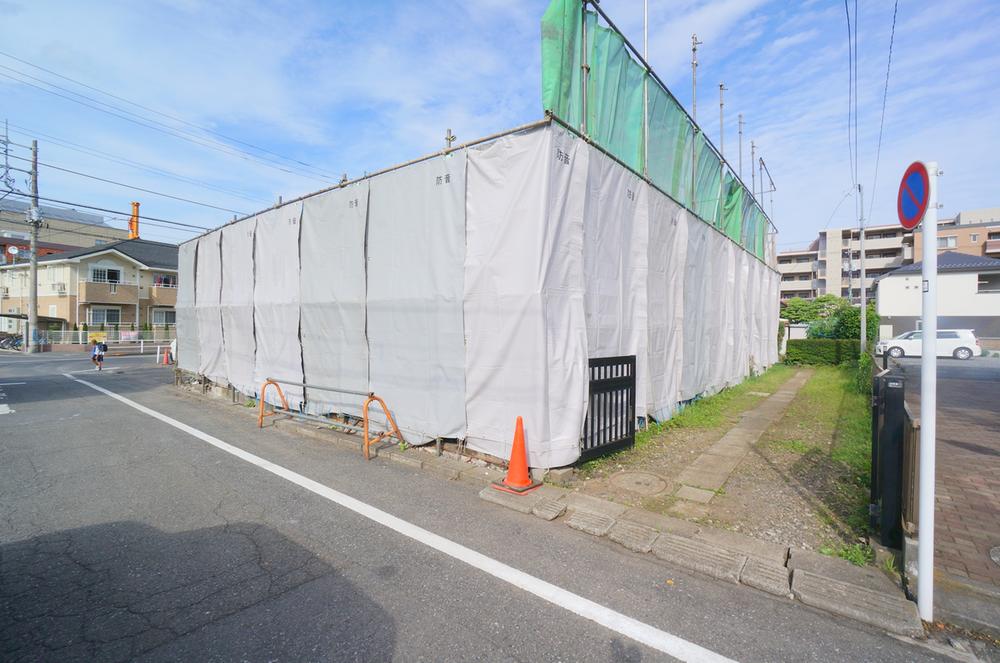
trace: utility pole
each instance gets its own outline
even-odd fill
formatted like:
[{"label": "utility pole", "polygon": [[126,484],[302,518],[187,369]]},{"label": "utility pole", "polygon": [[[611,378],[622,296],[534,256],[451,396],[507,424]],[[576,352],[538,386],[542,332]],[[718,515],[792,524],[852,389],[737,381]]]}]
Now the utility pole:
[{"label": "utility pole", "polygon": [[719,146],[720,156],[724,158],[724,91],[729,90],[724,85],[724,83],[719,83],[719,91],[720,125],[720,142]]},{"label": "utility pole", "polygon": [[860,352],[864,354],[867,350],[866,284],[865,283],[866,278],[865,255],[865,226],[863,196],[863,188],[860,182],[858,188],[860,204],[860,216],[859,220],[860,232],[859,246],[860,262]]},{"label": "utility pole", "polygon": [[[720,130],[719,141],[719,151],[723,161],[725,161],[724,150],[724,93],[727,89],[721,81],[719,87]],[[721,222],[723,213],[726,193],[724,187],[725,168],[723,164],[720,164],[719,193],[716,217]]]},{"label": "utility pole", "polygon": [[30,259],[29,307],[27,324],[24,341],[24,352],[29,353],[38,352],[38,345],[39,337],[37,329],[38,324],[37,301],[38,292],[37,283],[37,245],[40,222],[40,215],[38,207],[38,153],[37,140],[32,140],[32,155],[30,179],[31,191],[31,200],[28,215],[28,220],[31,226],[30,251],[29,255]]},{"label": "utility pole", "polygon": [[445,139],[446,143],[446,149],[450,150],[457,137],[453,135],[450,128],[448,128]]},{"label": "utility pole", "polygon": [[752,184],[751,189],[753,197],[756,198],[756,173],[754,169],[755,157],[755,144],[753,140],[750,141],[751,145],[751,170]]},{"label": "utility pole", "polygon": [[743,134],[743,130],[744,122],[742,112],[738,116],[739,147],[739,156],[738,163],[739,177],[742,181],[742,156]]},{"label": "utility pole", "polygon": [[[644,71],[643,86],[643,176],[648,179],[648,148],[649,144],[648,107],[648,86],[649,72],[648,68]],[[644,63],[648,63],[648,0],[643,0],[643,59]]]},{"label": "utility pole", "polygon": [[696,189],[696,176],[697,172],[696,153],[697,142],[696,138],[700,131],[697,122],[696,84],[697,78],[697,47],[703,43],[697,39],[696,33],[692,35],[692,118],[694,122],[691,158],[692,158],[691,179],[691,196],[692,210],[697,212]]}]

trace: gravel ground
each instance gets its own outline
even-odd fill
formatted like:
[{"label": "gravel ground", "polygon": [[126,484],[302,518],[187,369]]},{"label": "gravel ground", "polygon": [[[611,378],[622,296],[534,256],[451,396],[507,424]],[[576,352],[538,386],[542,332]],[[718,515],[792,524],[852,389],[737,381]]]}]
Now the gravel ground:
[{"label": "gravel ground", "polygon": [[[740,533],[767,541],[809,549],[817,549],[825,545],[837,546],[858,542],[845,520],[849,495],[844,495],[844,481],[849,478],[850,471],[829,459],[830,437],[812,433],[802,414],[801,392],[784,416],[767,431],[733,473],[722,491],[707,506],[679,500],[672,495],[679,486],[675,478],[704,451],[723,436],[751,407],[730,413],[725,424],[714,428],[683,428],[669,429],[659,434],[640,449],[618,455],[582,472],[574,487],[586,494]],[[797,436],[809,440],[808,446],[790,451],[771,441]],[[635,473],[648,473],[662,481],[634,482]],[[650,495],[660,485],[661,490]]]}]

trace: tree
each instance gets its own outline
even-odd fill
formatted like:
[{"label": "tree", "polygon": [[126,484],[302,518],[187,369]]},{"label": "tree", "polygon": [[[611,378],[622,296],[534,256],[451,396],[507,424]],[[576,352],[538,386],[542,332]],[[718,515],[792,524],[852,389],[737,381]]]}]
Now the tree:
[{"label": "tree", "polygon": [[[849,339],[860,339],[860,306],[851,306],[843,309],[837,315],[835,327],[836,338]],[[869,343],[874,343],[878,336],[879,324],[879,317],[876,311],[874,302],[869,302],[867,306],[866,320],[867,332],[867,339]]]},{"label": "tree", "polygon": [[826,294],[816,298],[813,302],[816,308],[816,317],[817,319],[835,316],[843,309],[850,306],[848,300],[833,294]]},{"label": "tree", "polygon": [[783,316],[792,323],[796,323],[807,322],[816,319],[817,308],[814,302],[797,297],[787,300],[783,313]]}]

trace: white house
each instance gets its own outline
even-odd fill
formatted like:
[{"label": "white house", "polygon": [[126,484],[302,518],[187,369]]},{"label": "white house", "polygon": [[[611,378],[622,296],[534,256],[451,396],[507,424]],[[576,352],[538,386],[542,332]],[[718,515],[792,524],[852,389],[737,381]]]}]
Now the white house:
[{"label": "white house", "polygon": [[[995,343],[1000,343],[1000,260],[954,252],[942,252],[938,258],[938,328],[973,329],[980,339],[993,339]],[[922,305],[922,263],[913,263],[899,268],[882,276],[877,282],[876,300],[880,323],[880,339],[887,339],[907,331],[919,329]]]}]

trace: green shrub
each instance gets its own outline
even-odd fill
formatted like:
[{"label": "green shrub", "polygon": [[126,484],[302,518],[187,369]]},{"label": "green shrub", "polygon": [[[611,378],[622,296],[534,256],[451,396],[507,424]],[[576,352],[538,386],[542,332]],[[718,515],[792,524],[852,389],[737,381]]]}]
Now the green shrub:
[{"label": "green shrub", "polygon": [[786,364],[838,365],[858,360],[859,351],[858,342],[850,339],[793,339],[788,341],[785,359]]},{"label": "green shrub", "polygon": [[838,320],[835,316],[814,321],[810,324],[807,330],[807,338],[812,339],[825,339],[838,338],[836,329]]},{"label": "green shrub", "polygon": [[[860,307],[851,306],[843,309],[836,315],[835,337],[846,339],[860,339]],[[876,311],[874,301],[867,304],[866,318],[867,338],[870,343],[877,339],[879,327],[879,316]]]},{"label": "green shrub", "polygon": [[872,384],[874,363],[871,355],[867,353],[860,354],[857,364],[855,378],[855,386],[859,394],[871,395],[872,390]]}]

